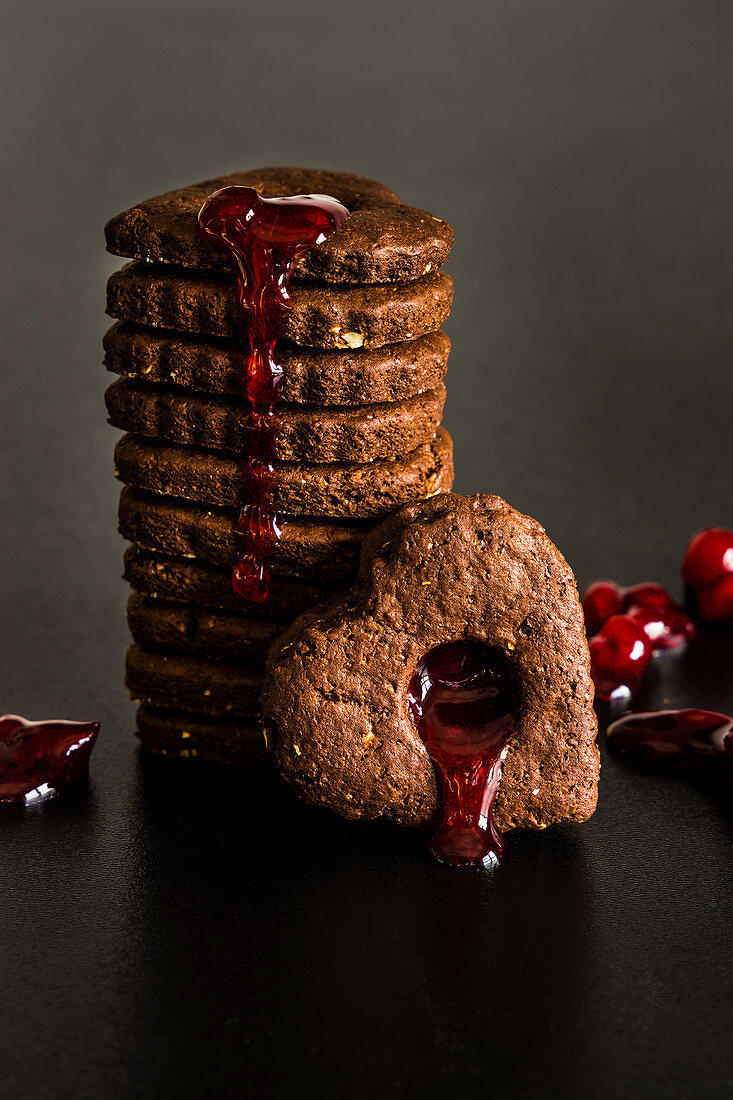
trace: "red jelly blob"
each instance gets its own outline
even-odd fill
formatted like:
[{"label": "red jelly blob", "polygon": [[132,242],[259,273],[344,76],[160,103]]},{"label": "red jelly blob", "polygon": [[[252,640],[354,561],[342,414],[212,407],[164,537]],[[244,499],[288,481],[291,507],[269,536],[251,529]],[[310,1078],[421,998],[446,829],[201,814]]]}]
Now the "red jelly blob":
[{"label": "red jelly blob", "polygon": [[683,579],[692,588],[700,618],[711,623],[733,625],[733,531],[719,528],[707,528],[697,533],[688,545],[682,568]]},{"label": "red jelly blob", "polygon": [[0,801],[21,805],[36,791],[39,797],[59,791],[80,779],[87,769],[100,727],[98,722],[85,723],[55,720],[39,722],[31,722],[17,715],[7,715],[0,718]]},{"label": "red jelly blob", "polygon": [[591,658],[592,677],[596,688],[596,697],[605,703],[621,695],[636,693],[641,685],[643,676],[652,658],[652,645],[642,627],[627,615],[614,615],[605,623],[598,634],[590,639],[589,646]]},{"label": "red jelly blob", "polygon": [[641,713],[626,715],[610,725],[606,735],[608,743],[614,750],[652,762],[667,762],[696,765],[712,771],[733,772],[733,719],[723,714],[699,709],[685,709]]},{"label": "red jelly blob", "polygon": [[515,678],[510,663],[502,652],[471,641],[457,641],[436,646],[423,657],[412,676],[408,691],[408,703],[410,715],[437,769],[442,803],[442,823],[432,840],[431,850],[441,862],[454,866],[488,866],[497,863],[503,851],[503,839],[493,819],[493,806],[501,776],[501,769],[507,743],[515,728],[519,702]]},{"label": "red jelly blob", "polygon": [[244,362],[244,390],[250,404],[246,418],[247,452],[241,467],[241,509],[234,529],[239,558],[233,572],[233,587],[243,598],[260,603],[266,599],[270,584],[270,560],[281,533],[278,518],[272,506],[274,450],[278,426],[277,409],[282,389],[282,368],[277,358],[276,343],[282,335],[290,303],[290,278],[298,258],[305,250],[326,240],[349,215],[348,209],[330,196],[308,195],[264,199],[251,187],[230,186],[209,195],[198,215],[200,229],[228,248],[237,265],[239,302],[248,319],[248,353]]},{"label": "red jelly blob", "polygon": [[622,613],[624,609],[624,589],[612,581],[601,579],[590,584],[586,589],[583,596],[582,603],[588,636],[594,636],[611,616]]}]

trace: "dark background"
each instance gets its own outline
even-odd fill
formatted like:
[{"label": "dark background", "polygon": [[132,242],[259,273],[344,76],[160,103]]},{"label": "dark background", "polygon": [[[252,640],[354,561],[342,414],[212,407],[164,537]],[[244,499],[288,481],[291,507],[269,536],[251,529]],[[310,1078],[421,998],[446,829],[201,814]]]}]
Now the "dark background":
[{"label": "dark background", "polygon": [[[668,0],[407,1],[6,2],[2,3],[2,220],[0,492],[1,711],[103,720],[88,794],[0,820],[0,1092],[7,1098],[273,1096],[723,1097],[731,1094],[732,824],[728,792],[700,781],[646,774],[605,755],[599,809],[588,825],[510,835],[506,860],[496,875],[452,873],[428,861],[422,839],[384,826],[354,826],[301,808],[278,780],[141,759],[132,740],[133,712],[122,683],[126,631],[112,451],[115,434],[105,423],[101,358],[105,278],[117,263],[104,255],[102,228],[107,217],[151,194],[226,171],[283,162],[371,174],[455,225],[453,340],[446,421],[455,441],[458,492],[497,491],[541,520],[584,582],[606,573],[625,583],[657,578],[679,592],[678,568],[688,536],[701,524],[733,525],[731,486],[733,139],[730,4]],[[687,656],[656,666],[648,701],[733,707],[733,639],[710,633]]]}]

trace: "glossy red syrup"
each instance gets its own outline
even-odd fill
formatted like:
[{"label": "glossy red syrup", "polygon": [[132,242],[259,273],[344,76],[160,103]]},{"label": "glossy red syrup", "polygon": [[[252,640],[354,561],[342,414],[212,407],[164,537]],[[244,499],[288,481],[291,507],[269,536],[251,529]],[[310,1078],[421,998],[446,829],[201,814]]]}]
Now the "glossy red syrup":
[{"label": "glossy red syrup", "polygon": [[707,770],[733,774],[733,719],[723,714],[699,709],[684,709],[641,713],[627,715],[611,724],[607,732],[608,745],[615,750],[654,763],[667,762],[699,766]]},{"label": "glossy red syrup", "polygon": [[282,369],[277,357],[277,340],[282,336],[290,303],[290,278],[298,257],[307,249],[325,241],[349,215],[347,208],[329,196],[309,195],[264,199],[251,187],[229,186],[209,195],[198,215],[200,230],[226,246],[236,263],[239,300],[248,320],[248,351],[243,364],[245,393],[250,405],[245,420],[247,447],[241,470],[241,508],[234,528],[239,558],[233,572],[233,588],[244,598],[261,604],[266,598],[270,587],[270,561],[281,532],[278,516],[273,509],[273,464],[278,423],[277,408],[282,390]]},{"label": "glossy red syrup", "polygon": [[704,621],[715,624],[733,625],[733,531],[719,528],[706,528],[695,535],[688,545],[682,568],[682,577],[694,593],[698,615]]},{"label": "glossy red syrup", "polygon": [[490,866],[500,859],[504,844],[493,817],[493,809],[508,741],[515,729],[518,700],[513,673],[507,658],[499,651],[474,642],[458,641],[436,646],[423,657],[412,677],[408,691],[409,712],[435,766],[439,780],[442,808],[442,822],[431,843],[431,850],[440,861],[452,866]]},{"label": "glossy red syrup", "polygon": [[0,718],[0,803],[22,805],[36,794],[40,798],[59,791],[82,778],[88,766],[100,727],[98,722],[84,723],[58,720],[31,722],[17,715],[7,715]]}]

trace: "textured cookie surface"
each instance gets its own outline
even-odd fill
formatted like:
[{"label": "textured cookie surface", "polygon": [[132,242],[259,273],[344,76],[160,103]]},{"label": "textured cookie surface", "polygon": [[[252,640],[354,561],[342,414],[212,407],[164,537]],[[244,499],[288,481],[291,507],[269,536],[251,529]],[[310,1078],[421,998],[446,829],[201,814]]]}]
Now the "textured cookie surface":
[{"label": "textured cookie surface", "polygon": [[267,599],[261,604],[250,604],[232,589],[231,569],[223,569],[200,562],[153,553],[136,546],[130,546],[124,556],[124,579],[140,594],[171,601],[197,603],[208,607],[228,609],[266,617],[293,617],[303,611],[325,601],[329,601],[344,590],[345,586],[274,576]]},{"label": "textured cookie surface", "polygon": [[[282,398],[287,403],[321,405],[357,405],[399,401],[438,387],[445,373],[450,349],[450,339],[439,330],[418,338],[376,348],[308,349],[283,341],[278,344],[278,358],[284,372]],[[245,393],[244,357],[247,353],[244,343],[210,337],[189,336],[117,321],[104,337],[105,364],[111,372],[156,383],[174,384],[196,392],[224,394],[243,397]]]},{"label": "textured cookie surface", "polygon": [[406,699],[409,682],[422,656],[436,645],[463,638],[499,648],[512,663],[523,696],[515,733],[511,739],[496,806],[496,821],[501,829],[585,820],[595,809],[599,766],[589,656],[573,573],[540,526],[493,495],[467,498],[446,494],[396,514],[371,533],[364,544],[359,580],[352,594],[299,618],[271,648],[263,697],[263,720],[282,772],[308,801],[328,806],[344,816],[373,818],[382,815],[412,826],[427,826],[437,813],[435,776],[428,754],[409,716]]},{"label": "textured cookie surface", "polygon": [[272,755],[268,753],[261,726],[258,721],[234,717],[217,717],[142,704],[137,710],[137,736],[145,748],[158,754],[217,762],[249,764],[270,763]]},{"label": "textured cookie surface", "polygon": [[134,644],[128,649],[126,665],[126,686],[135,701],[176,709],[189,710],[214,716],[231,714],[246,717],[256,717],[259,710],[259,697],[263,676],[262,670],[250,664],[209,660],[204,658],[148,651]]},{"label": "textured cookie surface", "polygon": [[[444,386],[398,403],[342,408],[314,408],[278,404],[278,427],[274,437],[274,456],[277,460],[315,463],[338,462],[364,462],[408,451],[432,439],[440,423],[446,396]],[[121,430],[176,443],[226,451],[239,455],[246,454],[249,445],[248,406],[243,400],[191,394],[179,389],[120,379],[107,388],[105,398],[110,423]]]},{"label": "textured cookie surface", "polygon": [[[363,519],[384,515],[396,508],[450,488],[453,476],[451,439],[443,429],[439,429],[434,439],[396,460],[378,460],[363,464],[319,464],[274,463],[273,509],[289,515]],[[134,435],[125,435],[114,449],[117,475],[126,484],[153,492],[206,504],[236,507],[240,498],[240,461],[225,455],[153,441]]]},{"label": "textured cookie surface", "polygon": [[217,659],[249,661],[256,665],[264,666],[268,649],[274,640],[286,627],[283,621],[191,604],[171,602],[132,593],[128,601],[127,614],[128,625],[134,641],[145,649],[186,655],[197,654]]},{"label": "textured cookie surface", "polygon": [[[119,509],[119,530],[124,538],[146,549],[174,556],[202,559],[209,564],[232,567],[238,558],[233,531],[237,509],[211,508],[125,487],[121,493]],[[355,577],[361,543],[373,524],[358,521],[308,520],[285,519],[281,521],[282,534],[274,549],[271,569],[275,575],[319,578],[323,580],[338,580]]]},{"label": "textured cookie surface", "polygon": [[376,181],[347,173],[298,168],[264,168],[215,178],[149,199],[111,219],[105,229],[108,251],[118,255],[206,269],[230,269],[230,254],[199,232],[196,218],[201,205],[212,192],[230,185],[251,186],[266,198],[300,194],[327,194],[343,202],[351,216],[327,241],[307,251],[297,263],[297,275],[335,282],[386,282],[412,280],[447,261],[454,235],[449,225],[425,212],[402,204],[394,193]]},{"label": "textured cookie surface", "polygon": [[[292,284],[290,308],[285,319],[283,336],[300,346],[327,348],[374,348],[417,337],[438,330],[449,315],[452,299],[452,280],[441,272],[427,275],[413,282],[353,287],[335,287],[324,284]],[[107,284],[107,312],[111,317],[148,326],[225,338],[247,337],[248,320],[238,301],[234,276],[224,274],[205,274],[172,267],[134,262],[111,274]]]}]

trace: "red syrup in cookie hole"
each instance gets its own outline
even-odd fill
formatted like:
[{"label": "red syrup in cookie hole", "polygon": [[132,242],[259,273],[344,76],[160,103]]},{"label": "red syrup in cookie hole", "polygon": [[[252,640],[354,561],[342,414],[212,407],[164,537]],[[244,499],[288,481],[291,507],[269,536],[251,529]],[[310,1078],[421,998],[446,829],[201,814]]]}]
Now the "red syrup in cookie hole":
[{"label": "red syrup in cookie hole", "polygon": [[203,204],[198,216],[200,230],[223,244],[236,262],[239,303],[246,314],[248,347],[243,364],[244,393],[250,405],[245,415],[246,451],[240,473],[240,512],[234,528],[238,557],[232,576],[233,588],[243,597],[259,604],[266,599],[270,585],[270,562],[282,529],[273,505],[273,466],[283,374],[277,355],[277,342],[282,335],[290,305],[290,280],[296,261],[305,250],[326,240],[349,216],[349,211],[335,199],[318,194],[264,199],[252,187],[230,186],[212,193]]},{"label": "red syrup in cookie hole", "polygon": [[431,843],[431,851],[442,862],[452,866],[490,866],[497,863],[503,851],[503,839],[493,819],[493,809],[508,741],[515,729],[519,698],[514,672],[503,652],[472,641],[456,641],[437,646],[424,655],[414,672],[408,690],[409,713],[436,768],[441,796],[442,822]]},{"label": "red syrup in cookie hole", "polygon": [[7,804],[18,806],[37,801],[59,792],[82,779],[87,769],[100,727],[98,722],[85,723],[59,720],[32,722],[16,715],[6,715],[0,718],[0,805]]},{"label": "red syrup in cookie hole", "polygon": [[733,775],[733,719],[723,714],[701,709],[687,709],[632,713],[624,716],[609,726],[607,736],[608,745],[616,751],[651,763],[664,763],[690,765],[712,772]]}]

